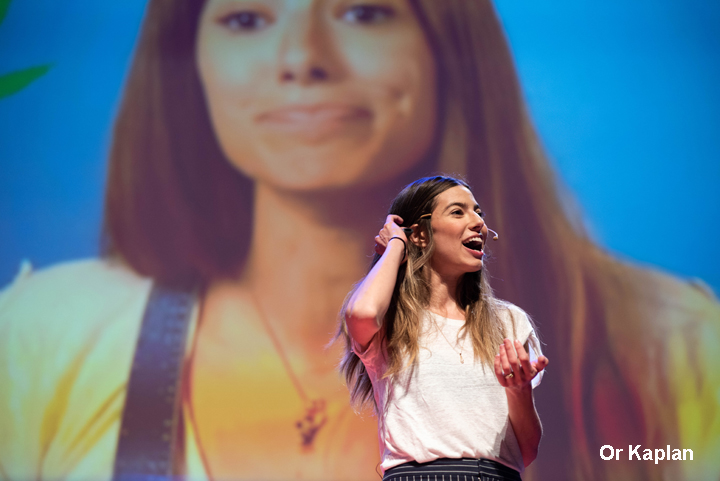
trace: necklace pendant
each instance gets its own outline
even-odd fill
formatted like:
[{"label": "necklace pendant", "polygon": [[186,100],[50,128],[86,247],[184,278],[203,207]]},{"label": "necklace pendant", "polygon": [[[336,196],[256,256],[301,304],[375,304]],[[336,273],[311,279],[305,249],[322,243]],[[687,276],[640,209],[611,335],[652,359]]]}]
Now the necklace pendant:
[{"label": "necklace pendant", "polygon": [[311,401],[306,407],[305,415],[301,419],[297,421],[296,426],[301,436],[301,450],[306,453],[313,451],[315,437],[327,421],[326,402],[324,399],[317,399]]},{"label": "necklace pendant", "polygon": [[461,364],[464,364],[464,361],[462,353],[459,353],[460,358],[461,362]]}]

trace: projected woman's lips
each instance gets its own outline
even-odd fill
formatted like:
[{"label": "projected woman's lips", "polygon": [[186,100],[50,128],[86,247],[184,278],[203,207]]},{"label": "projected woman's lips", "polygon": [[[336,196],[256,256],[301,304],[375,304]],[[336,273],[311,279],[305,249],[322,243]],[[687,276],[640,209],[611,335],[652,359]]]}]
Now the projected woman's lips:
[{"label": "projected woman's lips", "polygon": [[336,104],[317,104],[313,105],[303,105],[289,106],[261,113],[257,118],[258,123],[266,127],[291,135],[295,135],[311,141],[321,140],[330,135],[341,133],[341,130],[367,126],[372,118],[371,112],[367,109],[355,106]]}]

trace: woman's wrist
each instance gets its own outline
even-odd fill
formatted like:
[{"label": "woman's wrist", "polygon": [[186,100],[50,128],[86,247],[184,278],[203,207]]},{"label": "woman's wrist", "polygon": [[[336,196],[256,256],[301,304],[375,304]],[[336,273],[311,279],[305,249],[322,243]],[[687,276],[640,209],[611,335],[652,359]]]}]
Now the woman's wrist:
[{"label": "woman's wrist", "polygon": [[407,245],[406,240],[398,236],[392,236],[388,241],[387,246],[389,247],[392,240],[396,239],[402,242],[403,246],[403,256],[401,262],[405,262],[407,258]]},{"label": "woman's wrist", "polygon": [[533,390],[532,386],[529,382],[527,385],[508,387],[505,388],[506,393],[508,400],[508,402],[513,403],[520,405],[534,405]]}]

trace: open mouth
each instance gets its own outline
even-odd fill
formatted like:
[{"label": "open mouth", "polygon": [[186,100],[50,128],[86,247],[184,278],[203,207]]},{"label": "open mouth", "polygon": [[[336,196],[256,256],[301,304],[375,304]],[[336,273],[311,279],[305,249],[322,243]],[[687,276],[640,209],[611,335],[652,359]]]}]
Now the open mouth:
[{"label": "open mouth", "polygon": [[463,243],[464,246],[468,248],[476,251],[481,252],[483,247],[483,243],[482,238],[478,236],[479,237],[474,237],[464,242]]}]

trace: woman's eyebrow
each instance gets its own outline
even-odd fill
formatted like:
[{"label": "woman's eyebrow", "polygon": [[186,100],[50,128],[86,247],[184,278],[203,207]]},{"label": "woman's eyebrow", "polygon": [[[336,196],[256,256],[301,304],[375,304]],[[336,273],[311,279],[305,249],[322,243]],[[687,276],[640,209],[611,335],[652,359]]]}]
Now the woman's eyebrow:
[{"label": "woman's eyebrow", "polygon": [[[467,209],[469,205],[463,202],[454,202],[450,204],[443,210],[446,211],[454,207],[460,207],[463,209]],[[474,210],[481,210],[478,204],[474,204]]]}]

